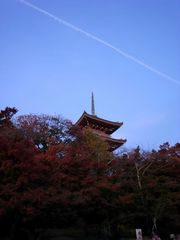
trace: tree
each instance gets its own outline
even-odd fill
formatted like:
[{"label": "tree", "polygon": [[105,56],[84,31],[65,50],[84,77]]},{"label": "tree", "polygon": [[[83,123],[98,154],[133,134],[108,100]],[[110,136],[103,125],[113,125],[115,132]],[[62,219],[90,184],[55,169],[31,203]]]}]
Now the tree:
[{"label": "tree", "polygon": [[161,237],[165,237],[171,232],[175,232],[179,229],[180,215],[180,207],[179,203],[180,197],[179,193],[180,191],[179,185],[178,183],[180,180],[178,172],[180,171],[180,157],[178,149],[179,143],[171,147],[168,143],[164,143],[166,144],[161,145],[159,150],[150,152],[145,154],[140,152],[140,149],[136,149],[134,152],[129,154],[129,158],[134,162],[135,175],[133,178],[135,179],[135,183],[134,187],[138,190],[134,192],[134,222],[138,223],[142,227],[144,231],[148,235],[152,233],[153,223],[156,222],[156,231]]},{"label": "tree", "polygon": [[6,114],[7,117],[1,119],[8,119],[8,121],[3,121],[0,130],[0,236],[9,234],[9,239],[18,239],[22,238],[22,233],[26,235],[23,239],[28,239],[28,235],[32,235],[33,239],[35,238],[32,234],[38,226],[42,227],[48,222],[42,217],[47,216],[44,212],[48,212],[49,206],[52,206],[57,197],[56,192],[56,186],[52,176],[54,176],[53,173],[57,171],[58,163],[56,160],[57,156],[52,154],[52,150],[49,154],[50,158],[47,159],[43,153],[37,149],[32,140],[26,136],[24,134],[20,129],[13,125],[12,118],[11,110],[9,115]]},{"label": "tree", "polygon": [[180,168],[180,156],[178,152],[177,148],[180,144],[176,144],[176,146],[170,147],[167,143],[159,147],[161,148],[156,153],[155,151],[151,153],[148,160],[151,164],[151,166],[147,172],[144,180],[146,187],[145,191],[146,193],[146,199],[149,210],[149,214],[152,220],[154,217],[157,221],[157,229],[161,236],[165,235],[178,230],[180,226],[180,203],[179,205],[180,199],[180,185],[179,187],[180,178],[179,174]]},{"label": "tree", "polygon": [[[161,145],[159,151],[144,152],[137,148],[125,155],[123,155],[117,158],[117,164],[115,164],[116,182],[120,184],[119,192],[120,206],[118,211],[117,209],[117,217],[113,219],[114,222],[120,234],[127,236],[131,236],[131,231],[139,227],[143,229],[143,234],[152,235],[152,230],[159,234],[163,238],[168,236],[172,232],[177,233],[180,226],[180,204],[179,206],[180,198],[179,178],[180,164],[180,156],[179,151],[180,147],[179,143],[172,147],[166,143]],[[156,223],[156,227],[153,228],[154,223]]]},{"label": "tree", "polygon": [[21,215],[26,215],[28,210],[28,206],[23,205],[23,198],[28,190],[28,186],[30,183],[30,176],[33,172],[32,167],[33,169],[34,156],[36,152],[34,145],[23,137],[20,131],[13,127],[8,127],[5,123],[6,127],[0,129],[0,225],[1,231],[9,231],[12,238],[14,233],[21,221]]},{"label": "tree", "polygon": [[74,221],[82,223],[84,221],[88,224],[92,224],[92,222],[101,223],[106,215],[110,208],[106,208],[111,200],[110,195],[112,188],[111,178],[107,175],[108,163],[110,157],[106,149],[105,143],[95,136],[88,133],[78,131],[78,134],[71,136],[72,141],[67,144],[63,141],[56,144],[49,145],[46,151],[41,151],[37,148],[29,135],[25,135],[22,129],[15,127],[7,127],[5,131],[1,128],[0,135],[0,183],[0,212],[1,230],[10,233],[10,239],[19,239],[22,234],[26,232],[26,237],[31,234],[32,240],[35,235],[32,235],[36,228],[59,227],[74,224]]},{"label": "tree", "polygon": [[54,117],[30,115],[18,118],[14,125],[11,119],[17,110],[8,108],[0,112],[0,225],[1,235],[9,233],[9,239],[36,239],[37,228],[42,230],[51,227],[61,228],[67,226],[84,228],[88,231],[92,226],[96,228],[96,233],[114,239],[120,235],[130,237],[136,228],[141,227],[144,234],[151,234],[153,223],[161,237],[166,237],[169,233],[178,231],[180,219],[180,174],[180,144],[171,147],[168,143],[161,145],[159,151],[144,152],[138,147],[134,150],[120,156],[115,156],[107,151],[108,147],[103,140],[88,130],[83,130],[71,127],[71,122]]},{"label": "tree", "polygon": [[13,116],[13,115],[17,113],[17,109],[15,108],[6,107],[5,109],[0,111],[0,127],[6,127],[4,126],[8,127],[7,126],[9,127],[11,125],[12,127],[12,123],[11,120]]},{"label": "tree", "polygon": [[31,115],[26,115],[20,116],[17,118],[15,122],[17,127],[22,130],[24,136],[33,141],[37,148],[46,151],[49,146],[58,144],[62,142],[67,142],[71,140],[71,137],[69,133],[69,129],[72,127],[72,123],[68,120],[63,119],[59,116],[39,115],[35,115],[29,114]]}]

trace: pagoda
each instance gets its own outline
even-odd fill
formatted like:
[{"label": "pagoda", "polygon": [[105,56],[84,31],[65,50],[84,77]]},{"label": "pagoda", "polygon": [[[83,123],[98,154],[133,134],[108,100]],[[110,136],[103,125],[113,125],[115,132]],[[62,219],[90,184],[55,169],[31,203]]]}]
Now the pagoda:
[{"label": "pagoda", "polygon": [[116,139],[111,137],[111,133],[112,134],[123,125],[123,122],[115,122],[107,120],[97,117],[95,113],[94,99],[93,92],[92,95],[92,99],[91,110],[91,114],[88,114],[85,110],[79,119],[75,124],[75,126],[83,128],[89,129],[100,137],[106,142],[107,142],[109,151],[111,151],[111,152],[115,150],[119,147],[123,145],[126,141],[126,139]]}]

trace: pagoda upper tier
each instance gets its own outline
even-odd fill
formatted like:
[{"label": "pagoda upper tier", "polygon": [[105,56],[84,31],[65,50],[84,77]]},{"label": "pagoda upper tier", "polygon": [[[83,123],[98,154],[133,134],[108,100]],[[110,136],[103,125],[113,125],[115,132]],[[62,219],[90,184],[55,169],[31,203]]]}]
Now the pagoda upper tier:
[{"label": "pagoda upper tier", "polygon": [[93,114],[91,115],[84,111],[80,118],[79,119],[75,124],[75,126],[79,126],[83,128],[87,128],[89,129],[96,134],[106,141],[109,147],[109,151],[113,151],[124,144],[127,141],[124,139],[115,139],[111,137],[111,134],[114,132],[123,125],[123,122],[115,122],[107,120],[100,118]]}]

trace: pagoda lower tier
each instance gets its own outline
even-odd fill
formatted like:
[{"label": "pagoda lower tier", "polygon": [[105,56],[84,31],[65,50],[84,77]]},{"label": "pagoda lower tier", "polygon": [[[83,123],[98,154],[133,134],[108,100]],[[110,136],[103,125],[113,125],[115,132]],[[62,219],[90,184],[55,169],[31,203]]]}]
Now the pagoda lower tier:
[{"label": "pagoda lower tier", "polygon": [[88,113],[84,111],[82,115],[79,119],[75,124],[75,126],[83,128],[87,128],[91,130],[92,132],[96,134],[103,139],[107,143],[109,147],[109,151],[111,151],[111,152],[115,150],[121,146],[126,142],[126,139],[116,139],[111,137],[111,134],[114,132],[123,125],[123,122],[114,122],[100,118],[95,115],[88,114]]}]

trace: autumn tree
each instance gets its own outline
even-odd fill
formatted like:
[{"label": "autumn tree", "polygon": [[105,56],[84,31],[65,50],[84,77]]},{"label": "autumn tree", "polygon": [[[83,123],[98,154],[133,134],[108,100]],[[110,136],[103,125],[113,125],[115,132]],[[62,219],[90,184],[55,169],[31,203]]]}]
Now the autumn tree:
[{"label": "autumn tree", "polygon": [[[128,183],[122,182],[125,188],[132,182],[131,194],[133,198],[133,202],[131,210],[132,220],[128,222],[129,228],[142,228],[144,233],[149,235],[156,233],[163,237],[167,237],[170,232],[175,232],[179,229],[180,215],[179,194],[180,190],[178,182],[180,181],[178,172],[180,171],[180,166],[179,143],[171,147],[167,142],[166,144],[161,145],[158,151],[144,152],[137,148],[126,155],[126,163],[121,162],[123,165],[129,163],[129,167],[125,169],[126,173],[126,177],[130,176]],[[120,181],[124,180],[120,175]]]},{"label": "autumn tree", "polygon": [[149,211],[149,215],[151,219],[155,219],[157,224],[157,232],[162,235],[169,234],[172,232],[177,232],[180,226],[180,185],[179,187],[180,178],[179,174],[180,168],[180,159],[179,150],[180,144],[171,147],[168,143],[162,145],[158,151],[154,151],[148,156],[148,161],[151,165],[149,169],[144,177],[144,190],[146,199],[146,203]]},{"label": "autumn tree", "polygon": [[9,127],[11,124],[11,126],[13,125],[11,120],[13,116],[13,115],[17,113],[17,109],[13,107],[14,108],[6,107],[5,109],[0,111],[0,127]]},{"label": "autumn tree", "polygon": [[49,220],[44,221],[51,214],[45,214],[50,210],[52,205],[57,202],[58,196],[56,189],[56,181],[55,177],[58,170],[59,156],[56,155],[57,151],[53,151],[49,148],[48,157],[38,149],[32,140],[31,136],[24,134],[21,128],[15,126],[10,118],[13,116],[14,110],[11,112],[9,108],[7,113],[2,111],[2,122],[0,130],[0,224],[0,233],[1,237],[8,234],[10,239],[19,239],[22,234],[26,235],[25,239],[27,239],[30,234],[33,240],[35,236],[33,233],[37,227],[42,227],[47,226],[47,222],[51,225]]},{"label": "autumn tree", "polygon": [[28,115],[24,115],[17,117],[15,122],[17,127],[22,131],[25,137],[32,140],[38,149],[45,151],[47,150],[48,146],[55,145],[56,145],[62,142],[67,142],[71,140],[71,137],[69,133],[69,129],[72,127],[72,123],[68,120],[62,118],[62,117],[58,116],[40,115],[35,115],[32,114]]},{"label": "autumn tree", "polygon": [[0,235],[8,235],[10,239],[36,239],[38,234],[37,229],[41,229],[41,233],[48,228],[61,228],[69,226],[77,228],[85,228],[88,235],[95,226],[96,234],[113,240],[120,236],[133,237],[135,228],[142,228],[144,234],[150,234],[155,231],[165,238],[171,232],[175,233],[179,230],[180,214],[180,190],[179,186],[180,156],[180,145],[171,146],[167,143],[161,145],[159,150],[148,152],[141,151],[139,147],[129,152],[123,153],[119,156],[114,155],[108,151],[108,147],[104,141],[90,131],[74,128],[70,122],[61,118],[44,115],[31,115],[18,117],[13,123],[12,118],[17,110],[13,108],[7,108],[0,113]]},{"label": "autumn tree", "polygon": [[[6,131],[0,131],[0,174],[1,178],[0,191],[0,210],[1,230],[10,233],[9,237],[12,239],[17,239],[22,236],[22,232],[27,235],[35,236],[35,229],[39,228],[44,229],[48,227],[62,227],[66,225],[72,225],[74,221],[89,224],[96,222],[97,225],[102,222],[110,208],[106,208],[111,200],[110,195],[112,192],[112,183],[108,173],[108,163],[111,157],[107,151],[105,143],[101,140],[88,132],[77,133],[75,134],[71,132],[71,141],[67,144],[62,138],[58,141],[48,145],[46,151],[40,151],[29,133],[25,134],[20,125],[7,128]],[[45,134],[47,129],[45,127]]]}]

